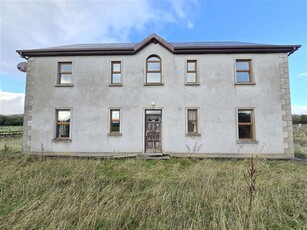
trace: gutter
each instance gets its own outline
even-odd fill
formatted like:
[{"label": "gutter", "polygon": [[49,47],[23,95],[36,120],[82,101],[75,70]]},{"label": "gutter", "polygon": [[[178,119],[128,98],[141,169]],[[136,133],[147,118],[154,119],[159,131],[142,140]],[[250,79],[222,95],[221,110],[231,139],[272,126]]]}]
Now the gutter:
[{"label": "gutter", "polygon": [[27,61],[29,57],[22,54],[22,51],[17,51],[19,50],[15,51],[18,53],[21,58],[25,58]]},{"label": "gutter", "polygon": [[[243,53],[288,53],[288,57],[302,46],[298,45],[280,45],[272,46],[268,45],[264,46],[239,46],[241,47],[227,46],[221,47],[215,46],[207,47],[195,46],[175,47],[171,50],[163,44],[160,44],[174,54],[220,54]],[[148,44],[144,44],[144,47],[136,45],[134,48],[122,48],[116,49],[112,48],[106,49],[93,48],[89,49],[84,48],[82,49],[47,49],[25,50],[18,50],[16,51],[21,57],[26,59],[27,61],[29,57],[57,56],[77,56],[112,55],[134,55]]]},{"label": "gutter", "polygon": [[293,46],[293,50],[288,53],[288,57],[289,56],[301,47],[301,45],[296,45],[298,46]]}]

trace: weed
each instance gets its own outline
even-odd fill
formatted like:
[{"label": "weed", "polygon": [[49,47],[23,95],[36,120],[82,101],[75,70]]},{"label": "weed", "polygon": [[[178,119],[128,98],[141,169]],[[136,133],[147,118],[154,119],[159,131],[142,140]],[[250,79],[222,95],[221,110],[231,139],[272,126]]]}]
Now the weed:
[{"label": "weed", "polygon": [[10,148],[10,147],[6,145],[8,144],[4,144],[4,153],[7,154],[9,152]]},{"label": "weed", "polygon": [[193,147],[191,152],[191,147],[190,146],[186,144],[187,150],[188,148],[188,153],[195,154],[199,153],[199,151],[202,146],[202,144],[198,145],[198,144],[196,141]]},{"label": "weed", "polygon": [[247,217],[246,219],[248,219],[248,229],[253,229],[253,205],[254,195],[256,191],[256,182],[257,174],[256,170],[255,161],[253,157],[251,157],[248,162],[248,167],[246,173],[244,173],[244,177],[246,181],[248,188],[248,195],[249,201]]},{"label": "weed", "polygon": [[45,157],[45,149],[43,143],[41,143],[41,157],[44,161]]}]

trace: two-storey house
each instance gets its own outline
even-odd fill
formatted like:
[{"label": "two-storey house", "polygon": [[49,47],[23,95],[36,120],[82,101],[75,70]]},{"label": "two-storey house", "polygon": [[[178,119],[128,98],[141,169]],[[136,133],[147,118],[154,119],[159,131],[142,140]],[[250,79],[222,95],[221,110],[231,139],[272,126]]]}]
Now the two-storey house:
[{"label": "two-storey house", "polygon": [[40,153],[43,145],[45,153],[57,155],[70,155],[155,154],[167,154],[181,156],[227,157],[245,157],[255,153],[262,157],[277,158],[292,158],[294,152],[290,100],[288,66],[288,56],[300,47],[299,45],[269,45],[235,42],[167,42],[156,34],[152,34],[138,44],[96,44],[74,45],[42,49],[18,50],[20,56],[27,59],[27,71],[25,106],[23,152]]}]

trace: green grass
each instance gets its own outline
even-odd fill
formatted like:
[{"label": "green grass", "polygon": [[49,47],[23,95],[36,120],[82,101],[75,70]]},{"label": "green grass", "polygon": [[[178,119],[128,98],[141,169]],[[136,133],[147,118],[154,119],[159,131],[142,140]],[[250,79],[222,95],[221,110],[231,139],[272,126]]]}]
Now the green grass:
[{"label": "green grass", "polygon": [[23,130],[23,126],[0,126],[0,132],[4,132],[15,131],[21,131]]},{"label": "green grass", "polygon": [[[166,161],[118,160],[95,160],[50,158],[44,159],[20,154],[20,138],[1,139],[0,152],[0,229],[246,229],[246,216],[248,208],[248,188],[244,178],[244,172],[247,168],[248,161],[214,160],[202,160],[174,159]],[[292,161],[275,161],[257,160],[256,165],[258,172],[252,218],[254,229],[306,229],[307,217],[307,163]],[[7,147],[5,152],[4,141]]]},{"label": "green grass", "polygon": [[299,125],[293,125],[294,134],[293,141],[294,139],[295,152],[295,156],[300,158],[307,159],[307,124],[306,124]]}]

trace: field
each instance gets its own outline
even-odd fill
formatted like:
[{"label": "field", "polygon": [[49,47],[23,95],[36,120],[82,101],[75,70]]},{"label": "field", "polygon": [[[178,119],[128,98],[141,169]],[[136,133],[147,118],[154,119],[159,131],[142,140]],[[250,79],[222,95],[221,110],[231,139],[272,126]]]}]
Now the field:
[{"label": "field", "polygon": [[24,127],[20,126],[0,126],[0,132],[4,132],[17,131],[22,131],[22,128]]},{"label": "field", "polygon": [[21,135],[23,130],[22,131],[23,127],[21,126],[0,126],[0,138],[1,136],[16,135]]},{"label": "field", "polygon": [[301,158],[307,159],[307,124],[302,124],[304,125],[293,125],[294,135],[293,139],[294,139],[295,152],[295,156]]},{"label": "field", "polygon": [[306,229],[307,217],[307,163],[295,161],[276,161],[256,160],[256,183],[254,199],[252,205],[252,214],[248,213],[249,201],[249,189],[247,185],[245,175],[249,164],[249,160],[203,160],[173,159],[166,161],[121,160],[98,160],[46,158],[21,155],[21,138],[1,138],[0,146],[0,229],[248,229],[249,216],[252,224],[250,229]]}]

